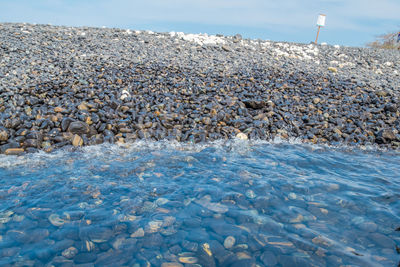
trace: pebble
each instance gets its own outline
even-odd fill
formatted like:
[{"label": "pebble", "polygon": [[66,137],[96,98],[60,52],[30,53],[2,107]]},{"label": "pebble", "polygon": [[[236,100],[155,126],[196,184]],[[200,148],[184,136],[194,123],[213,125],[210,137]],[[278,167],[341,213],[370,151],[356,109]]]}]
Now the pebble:
[{"label": "pebble", "polygon": [[140,237],[144,237],[145,233],[143,228],[139,228],[139,229],[135,231],[135,232],[130,235],[130,237],[135,238]]},{"label": "pebble", "polygon": [[68,259],[70,259],[74,258],[77,253],[78,255],[78,250],[74,247],[70,247],[66,249],[62,252],[62,256],[63,256]]},{"label": "pebble", "polygon": [[61,219],[59,215],[57,214],[51,214],[48,218],[52,225],[59,227],[63,225],[64,225],[65,221],[66,220]]},{"label": "pebble", "polygon": [[24,153],[24,149],[22,148],[9,148],[5,150],[5,154],[8,155],[19,155],[23,153]]},{"label": "pebble", "polygon": [[4,130],[0,130],[0,141],[7,141],[8,139],[8,133]]},{"label": "pebble", "polygon": [[395,242],[390,238],[385,235],[384,235],[380,233],[371,233],[368,237],[380,246],[381,246],[384,248],[392,248],[392,250],[395,246]]},{"label": "pebble", "polygon": [[245,194],[248,198],[252,199],[256,198],[256,193],[255,195],[254,191],[249,189],[250,190],[246,190]]},{"label": "pebble", "polygon": [[358,227],[362,230],[366,232],[370,232],[368,233],[375,232],[378,228],[378,226],[373,222],[364,222],[358,225]]},{"label": "pebble", "polygon": [[337,73],[338,72],[337,68],[333,67],[328,67],[328,70],[334,73]]},{"label": "pebble", "polygon": [[228,236],[224,241],[224,247],[227,249],[231,249],[234,245],[236,241],[236,239],[232,236]]},{"label": "pebble", "polygon": [[75,264],[81,264],[88,263],[96,261],[97,257],[97,254],[93,253],[79,253],[81,254],[77,254],[73,259]]},{"label": "pebble", "polygon": [[198,262],[198,259],[195,257],[179,257],[179,261],[182,263],[189,264],[194,264]]},{"label": "pebble", "polygon": [[237,139],[246,140],[248,140],[248,138],[246,134],[242,133],[238,133],[236,136]]},{"label": "pebble", "polygon": [[82,146],[83,144],[83,140],[79,135],[75,134],[72,139],[72,142],[73,146],[77,147],[78,146]]}]

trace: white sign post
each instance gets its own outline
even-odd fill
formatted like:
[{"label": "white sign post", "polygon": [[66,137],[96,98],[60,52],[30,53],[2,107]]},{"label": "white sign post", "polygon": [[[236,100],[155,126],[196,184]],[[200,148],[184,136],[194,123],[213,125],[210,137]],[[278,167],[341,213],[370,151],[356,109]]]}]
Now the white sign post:
[{"label": "white sign post", "polygon": [[316,38],[315,43],[316,45],[317,43],[320,30],[320,28],[325,26],[326,15],[322,14],[321,13],[318,17],[317,23],[318,29]]}]

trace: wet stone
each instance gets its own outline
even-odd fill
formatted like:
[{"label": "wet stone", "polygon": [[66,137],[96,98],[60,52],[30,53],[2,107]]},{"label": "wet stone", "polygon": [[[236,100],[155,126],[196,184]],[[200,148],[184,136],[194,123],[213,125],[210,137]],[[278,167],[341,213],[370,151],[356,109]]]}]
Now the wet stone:
[{"label": "wet stone", "polygon": [[224,241],[224,246],[226,249],[230,249],[234,246],[236,239],[232,236],[228,236]]},{"label": "wet stone", "polygon": [[90,129],[89,127],[86,123],[79,121],[73,121],[75,122],[71,122],[68,127],[68,132],[70,132],[73,134],[80,135],[89,133]]},{"label": "wet stone", "polygon": [[376,243],[376,245],[380,246],[384,248],[394,248],[395,246],[395,242],[390,238],[382,234],[378,233],[373,233],[368,235],[369,238]]},{"label": "wet stone", "polygon": [[103,243],[108,241],[113,236],[113,232],[111,229],[104,227],[98,227],[96,228],[90,229],[88,236],[91,241],[95,243]]},{"label": "wet stone", "polygon": [[28,243],[32,240],[30,234],[29,236],[26,232],[17,230],[9,230],[6,234],[7,238],[11,238],[10,239],[19,243]]},{"label": "wet stone", "polygon": [[376,231],[378,227],[375,223],[371,222],[365,222],[358,225],[358,227],[362,230],[366,232],[374,232]]},{"label": "wet stone", "polygon": [[7,141],[8,139],[8,135],[7,131],[0,129],[0,141]]},{"label": "wet stone", "polygon": [[145,233],[143,228],[140,228],[138,229],[130,235],[132,238],[144,237]]},{"label": "wet stone", "polygon": [[163,242],[163,238],[162,237],[159,233],[154,233],[156,234],[151,234],[147,236],[143,239],[143,246],[147,248],[155,247],[159,247]]},{"label": "wet stone", "polygon": [[57,252],[65,250],[70,247],[74,244],[74,241],[72,240],[66,239],[57,242],[51,247],[53,250]]},{"label": "wet stone", "polygon": [[262,255],[261,253],[260,260],[267,266],[274,266],[278,264],[276,257],[273,253],[269,251],[265,251]]},{"label": "wet stone", "polygon": [[72,145],[76,147],[78,146],[82,146],[83,144],[83,140],[80,136],[75,134],[72,139]]},{"label": "wet stone", "polygon": [[195,257],[179,257],[179,261],[182,263],[189,264],[194,264],[198,262],[198,259]]},{"label": "wet stone", "polygon": [[51,214],[48,219],[49,219],[49,220],[53,225],[58,227],[64,225],[65,221],[66,220],[61,219],[59,215],[57,214]]},{"label": "wet stone", "polygon": [[98,256],[94,253],[79,253],[81,254],[77,254],[73,259],[74,263],[77,264],[81,264],[88,263],[96,261],[97,257]]},{"label": "wet stone", "polygon": [[24,149],[22,148],[9,148],[5,150],[5,154],[8,155],[19,155],[23,153],[24,151]]},{"label": "wet stone", "polygon": [[196,252],[198,249],[198,243],[192,242],[185,240],[182,243],[182,248],[188,251]]}]

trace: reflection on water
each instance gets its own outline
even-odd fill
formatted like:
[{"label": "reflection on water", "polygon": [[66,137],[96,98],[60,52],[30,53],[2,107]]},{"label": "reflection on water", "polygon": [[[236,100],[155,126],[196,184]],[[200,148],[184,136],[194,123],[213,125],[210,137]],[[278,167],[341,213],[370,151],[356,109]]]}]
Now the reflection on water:
[{"label": "reflection on water", "polygon": [[128,266],[211,266],[395,266],[399,260],[395,245],[400,245],[400,233],[394,230],[399,226],[400,154],[392,152],[352,152],[341,149],[311,147],[303,145],[258,143],[254,144],[238,142],[197,146],[142,142],[123,148],[105,145],[86,148],[82,151],[65,151],[52,154],[36,154],[17,158],[1,157],[0,173],[0,265],[30,266],[37,265],[71,266],[76,264]]}]

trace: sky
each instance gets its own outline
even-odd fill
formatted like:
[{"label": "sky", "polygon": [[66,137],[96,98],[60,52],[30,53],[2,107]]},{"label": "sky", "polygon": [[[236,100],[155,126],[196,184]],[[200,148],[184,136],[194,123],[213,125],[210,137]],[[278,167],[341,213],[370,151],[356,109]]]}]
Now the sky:
[{"label": "sky", "polygon": [[391,32],[400,31],[400,0],[139,0],[0,0],[0,22],[19,22],[73,26],[115,27],[136,30],[151,30],[157,32],[171,32],[200,33],[233,35],[238,33],[247,38],[305,43],[315,41],[317,30],[316,22],[319,14],[326,14],[326,25],[321,29],[318,41],[334,45],[355,46],[364,46],[368,42],[373,41],[378,35]]}]

